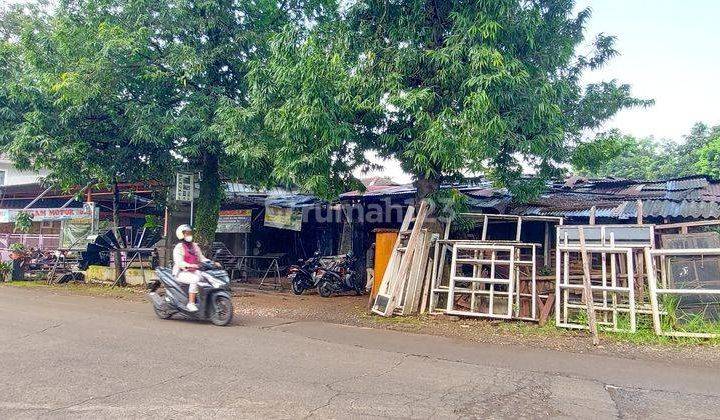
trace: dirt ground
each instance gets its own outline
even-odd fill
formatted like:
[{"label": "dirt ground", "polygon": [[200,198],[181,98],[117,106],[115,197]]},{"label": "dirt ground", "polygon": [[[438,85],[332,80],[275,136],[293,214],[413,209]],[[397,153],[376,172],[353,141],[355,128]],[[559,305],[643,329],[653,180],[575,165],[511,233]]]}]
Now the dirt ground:
[{"label": "dirt ground", "polygon": [[[557,329],[550,323],[542,328],[535,323],[516,321],[511,322],[439,315],[426,315],[385,318],[368,313],[368,296],[357,296],[353,294],[323,298],[312,292],[298,296],[286,291],[265,290],[253,285],[235,287],[232,292],[235,299],[235,311],[241,322],[243,317],[258,318],[277,318],[295,321],[317,321],[372,328],[381,328],[423,334],[443,336],[462,340],[512,346],[521,346],[579,353],[601,354],[633,359],[673,361],[695,366],[720,366],[720,340],[680,340],[656,337],[650,333],[622,334],[601,333],[601,346],[593,347],[588,332]],[[78,284],[56,285],[49,286],[39,282],[23,282],[8,285],[19,287],[35,287],[48,288],[54,293],[68,293],[108,298],[141,301],[147,299],[143,288],[111,288],[106,285]]]}]

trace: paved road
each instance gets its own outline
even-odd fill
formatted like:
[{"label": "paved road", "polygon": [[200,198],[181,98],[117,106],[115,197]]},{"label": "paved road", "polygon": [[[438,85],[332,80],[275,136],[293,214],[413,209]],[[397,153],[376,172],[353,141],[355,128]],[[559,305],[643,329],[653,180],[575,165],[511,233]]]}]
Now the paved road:
[{"label": "paved road", "polygon": [[27,290],[0,287],[0,418],[73,417],[216,417],[271,418],[328,417],[497,418],[516,417],[637,418],[711,418],[720,416],[720,371],[651,362],[520,348],[465,343],[443,338],[309,322],[243,319],[236,325],[224,328],[184,321],[162,321],[155,318],[149,305],[98,298],[58,295],[43,290]]}]

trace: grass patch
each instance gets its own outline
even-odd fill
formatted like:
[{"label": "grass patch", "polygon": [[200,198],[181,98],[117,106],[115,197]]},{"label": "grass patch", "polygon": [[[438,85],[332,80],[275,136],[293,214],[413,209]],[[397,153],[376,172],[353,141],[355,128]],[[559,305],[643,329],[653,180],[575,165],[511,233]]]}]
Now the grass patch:
[{"label": "grass patch", "polygon": [[119,299],[138,300],[142,299],[145,291],[141,288],[127,287],[117,287],[113,288],[109,285],[97,283],[76,283],[54,284],[48,284],[43,281],[12,281],[14,282],[0,283],[0,286],[7,287],[15,287],[29,289],[40,289],[56,291],[62,291],[85,296],[95,296]]}]

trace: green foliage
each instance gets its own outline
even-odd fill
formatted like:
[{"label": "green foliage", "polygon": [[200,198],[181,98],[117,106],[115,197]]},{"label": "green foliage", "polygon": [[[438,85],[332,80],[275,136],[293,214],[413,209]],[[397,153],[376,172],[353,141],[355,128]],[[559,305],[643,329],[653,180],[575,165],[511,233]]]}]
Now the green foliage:
[{"label": "green foliage", "polygon": [[436,190],[440,180],[470,172],[483,173],[524,198],[541,191],[542,179],[529,186],[522,176],[523,164],[532,167],[543,179],[558,174],[584,129],[595,128],[621,108],[651,103],[631,97],[628,86],[610,82],[583,86],[580,81],[585,72],[600,67],[615,54],[613,37],[598,35],[588,56],[575,52],[585,40],[583,29],[590,14],[586,9],[574,15],[574,0],[541,0],[529,2],[510,0],[487,2],[403,0],[399,1],[366,0],[350,2],[344,8],[325,8],[325,18],[307,28],[288,30],[274,37],[267,61],[258,62],[248,74],[251,84],[249,104],[226,103],[215,129],[240,160],[257,162],[258,168],[272,168],[272,176],[328,197],[340,189],[338,183],[349,183],[351,170],[370,166],[364,152],[373,151],[383,158],[396,157],[404,169],[420,180],[431,180]]},{"label": "green foliage", "polygon": [[8,281],[9,274],[11,273],[12,269],[12,263],[10,262],[0,261],[0,282],[4,282]]},{"label": "green foliage", "polygon": [[145,222],[143,226],[143,228],[148,229],[156,229],[161,227],[160,221],[158,217],[154,215],[146,215],[145,218]]},{"label": "green foliage", "polygon": [[610,161],[622,155],[626,147],[632,147],[632,140],[622,135],[617,131],[612,131],[608,133],[601,133],[592,141],[583,143],[577,146],[573,152],[571,160],[573,168],[577,171],[596,173],[602,170],[603,165],[607,165]]},{"label": "green foliage", "polygon": [[12,243],[8,248],[10,251],[15,252],[21,253],[25,252],[26,248],[24,244],[20,243]]},{"label": "green foliage", "polygon": [[12,271],[12,263],[10,262],[4,261],[0,261],[0,277],[4,278],[6,275]]},{"label": "green foliage", "polygon": [[49,181],[62,186],[81,185],[91,180],[110,182],[116,177],[129,181],[151,178],[161,179],[167,164],[173,160],[169,152],[170,138],[159,131],[166,123],[161,110],[168,100],[160,96],[140,102],[135,99],[161,87],[163,82],[150,77],[141,34],[134,32],[124,17],[113,13],[110,4],[85,1],[67,1],[53,11],[34,3],[9,9],[4,17],[16,22],[13,27],[7,28],[0,46],[0,52],[6,59],[0,67],[0,138],[4,151],[20,169],[46,169],[50,171]]},{"label": "green foliage", "polygon": [[720,126],[713,128],[709,136],[708,142],[696,151],[697,160],[694,163],[694,170],[699,173],[707,174],[717,179],[720,179]]},{"label": "green foliage", "polygon": [[591,142],[583,143],[576,148],[571,162],[575,171],[581,174],[597,177],[612,177],[645,180],[650,180],[680,177],[697,174],[704,174],[716,177],[720,177],[720,127],[710,128],[699,122],[693,128],[690,134],[684,137],[682,142],[667,141],[658,142],[651,138],[640,139],[623,134],[616,130],[600,134]]},{"label": "green foliage", "polygon": [[49,181],[66,186],[83,184],[90,180],[110,184],[116,179],[127,181],[153,179],[170,183],[174,171],[180,167],[203,171],[203,179],[213,180],[204,183],[197,206],[200,235],[211,241],[214,234],[212,219],[216,219],[224,179],[242,177],[256,180],[268,177],[269,171],[257,171],[258,164],[243,166],[241,160],[228,157],[214,127],[222,104],[247,105],[250,62],[264,62],[271,36],[286,26],[301,26],[315,19],[328,2],[321,0],[295,0],[290,2],[214,0],[63,0],[52,7],[39,0],[9,9],[2,18],[0,55],[0,147],[22,169],[49,169]]},{"label": "green foliage", "polygon": [[33,216],[30,212],[24,212],[20,211],[16,216],[14,224],[14,231],[19,232],[25,233],[29,232],[32,226]]}]

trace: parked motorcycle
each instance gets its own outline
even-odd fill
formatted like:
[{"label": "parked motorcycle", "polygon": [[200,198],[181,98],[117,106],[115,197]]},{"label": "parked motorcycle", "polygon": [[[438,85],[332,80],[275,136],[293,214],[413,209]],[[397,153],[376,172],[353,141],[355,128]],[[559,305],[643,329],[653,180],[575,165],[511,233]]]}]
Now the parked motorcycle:
[{"label": "parked motorcycle", "polygon": [[331,264],[326,267],[316,269],[316,275],[320,277],[317,286],[320,296],[325,297],[329,297],[334,293],[340,293],[348,291],[354,291],[358,295],[362,295],[365,287],[357,282],[356,274],[353,267],[356,261],[352,254],[348,254],[344,259]]},{"label": "parked motorcycle", "polygon": [[[233,306],[230,291],[230,279],[228,273],[223,269],[219,269],[212,263],[203,263],[200,267],[202,279],[198,284],[199,289],[196,299],[197,311],[191,312],[186,309],[188,301],[188,285],[177,281],[169,268],[159,267],[155,270],[159,279],[149,285],[149,295],[156,315],[162,319],[170,319],[174,314],[179,313],[191,319],[204,320],[209,320],[214,324],[220,326],[228,325],[232,321],[233,315]],[[160,286],[163,286],[164,292],[159,292]]]},{"label": "parked motorcycle", "polygon": [[298,261],[298,264],[290,266],[289,271],[288,278],[292,286],[293,294],[300,295],[306,290],[312,289],[316,287],[321,276],[318,275],[316,271],[321,264],[321,258],[319,252],[315,252],[314,256],[304,261],[302,259]]}]

